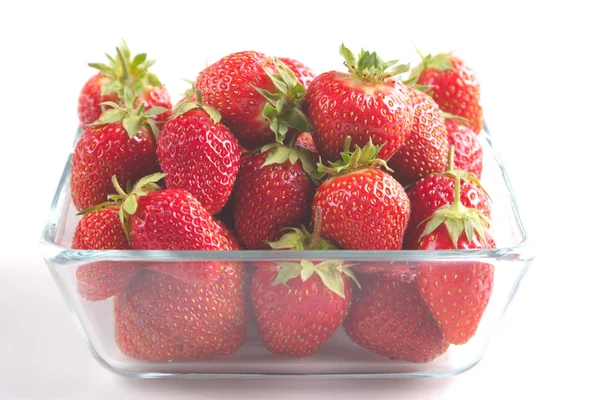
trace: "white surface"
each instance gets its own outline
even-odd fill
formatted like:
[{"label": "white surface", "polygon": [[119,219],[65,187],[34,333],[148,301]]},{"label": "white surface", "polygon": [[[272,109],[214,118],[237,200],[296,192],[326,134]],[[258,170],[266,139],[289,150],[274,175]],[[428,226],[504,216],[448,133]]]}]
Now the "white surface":
[{"label": "white surface", "polygon": [[[2,117],[0,151],[1,186],[0,265],[0,399],[62,399],[249,398],[378,398],[459,399],[549,398],[598,398],[595,383],[599,353],[597,343],[599,260],[594,256],[598,233],[597,173],[599,84],[597,43],[600,32],[591,7],[585,1],[547,2],[543,7],[525,2],[414,2],[400,6],[397,2],[337,3],[307,1],[274,5],[269,12],[258,2],[215,2],[211,5],[143,2],[135,7],[124,2],[22,2],[4,4],[0,19],[0,107]],[[103,369],[89,354],[41,258],[37,242],[76,127],[76,99],[81,86],[93,72],[85,63],[102,60],[103,52],[111,53],[122,36],[134,51],[148,51],[150,58],[159,58],[155,70],[176,98],[185,88],[179,77],[193,77],[205,64],[235,50],[250,49],[302,59],[318,71],[341,67],[337,49],[342,40],[352,49],[365,48],[379,51],[385,58],[414,59],[410,41],[429,51],[454,49],[469,60],[481,79],[485,112],[518,197],[524,221],[538,248],[535,262],[481,364],[456,378],[411,380],[263,381],[145,381],[121,378]]]}]

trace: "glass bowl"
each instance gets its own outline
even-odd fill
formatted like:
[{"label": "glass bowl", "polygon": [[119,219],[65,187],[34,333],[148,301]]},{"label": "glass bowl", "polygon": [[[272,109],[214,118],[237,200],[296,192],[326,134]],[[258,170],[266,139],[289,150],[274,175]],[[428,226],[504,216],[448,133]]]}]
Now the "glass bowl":
[{"label": "glass bowl", "polygon": [[[498,248],[487,250],[430,251],[233,251],[210,252],[204,251],[140,251],[134,250],[86,251],[70,249],[73,233],[79,218],[72,203],[69,190],[71,155],[67,159],[41,239],[44,259],[94,357],[106,368],[122,375],[146,378],[223,378],[258,377],[435,377],[456,375],[474,366],[482,357],[533,258],[528,238],[520,218],[517,203],[506,173],[499,156],[493,149],[491,137],[486,129],[478,136],[484,149],[484,163],[482,181],[492,200],[493,234]],[[256,266],[266,262],[298,262],[302,260],[342,260],[355,268],[376,266],[379,271],[407,267],[417,272],[427,265],[447,265],[451,262],[481,262],[494,266],[494,280],[492,294],[475,334],[466,344],[450,346],[444,354],[427,363],[417,363],[388,359],[353,343],[341,326],[316,353],[308,357],[296,358],[271,353],[263,346],[253,317],[248,317],[246,337],[240,347],[231,355],[213,355],[195,359],[170,359],[166,361],[144,361],[131,358],[120,351],[115,339],[114,298],[94,302],[83,299],[78,293],[76,274],[77,269],[98,262],[116,262],[124,266],[136,265],[142,268],[152,263],[173,264],[186,261],[210,261],[241,264],[249,277]],[[252,306],[248,296],[245,301],[248,315],[252,316]]]}]

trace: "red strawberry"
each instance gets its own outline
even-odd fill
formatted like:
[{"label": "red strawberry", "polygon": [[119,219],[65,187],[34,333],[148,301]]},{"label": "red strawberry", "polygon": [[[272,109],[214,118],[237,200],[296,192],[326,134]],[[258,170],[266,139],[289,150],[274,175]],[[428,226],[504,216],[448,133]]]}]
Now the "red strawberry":
[{"label": "red strawberry", "polygon": [[294,74],[298,79],[299,82],[306,88],[308,88],[310,84],[314,79],[316,75],[310,68],[303,63],[294,59],[281,57],[277,58],[286,65]]},{"label": "red strawberry", "polygon": [[88,80],[83,87],[80,93],[78,101],[78,115],[80,123],[83,126],[87,125],[97,120],[103,112],[103,108],[101,103],[110,101],[114,102],[118,102],[119,98],[116,92],[102,94],[102,88],[109,84],[111,79],[102,73],[97,73]]},{"label": "red strawberry", "polygon": [[360,276],[362,288],[353,299],[352,306],[343,326],[350,339],[361,346],[380,355],[396,360],[402,360],[418,363],[428,363],[442,354],[448,349],[449,345],[432,314],[421,297],[415,280],[407,281],[404,273],[395,271],[368,274]]},{"label": "red strawberry", "polygon": [[166,361],[179,358],[192,359],[219,354],[231,354],[240,347],[245,337],[247,320],[244,293],[244,266],[235,264],[221,264],[216,281],[203,286],[188,285],[171,277],[150,271],[146,271],[115,299],[115,335],[117,346],[127,355],[133,358],[152,361]]},{"label": "red strawberry", "polygon": [[[159,131],[151,117],[165,110],[157,107],[141,114],[139,109],[134,110],[121,108],[113,103],[113,109],[106,111],[99,120],[86,127],[75,148],[72,160],[71,178],[70,185],[72,198],[76,209],[80,211],[106,201],[108,195],[115,192],[111,179],[114,174],[120,183],[133,182],[144,176],[159,170],[156,152],[155,134]],[[131,105],[134,101],[131,92],[127,87],[126,92],[127,103]]]},{"label": "red strawberry", "polygon": [[405,228],[410,216],[410,205],[404,189],[392,176],[378,168],[378,164],[386,165],[384,161],[376,158],[380,149],[370,141],[362,149],[357,146],[353,154],[348,151],[349,141],[346,142],[346,152],[342,153],[342,163],[330,163],[330,168],[319,164],[319,171],[333,175],[319,186],[315,195],[313,205],[313,215],[318,206],[322,209],[322,235],[343,249],[364,250],[397,250],[401,248]]},{"label": "red strawberry", "polygon": [[448,134],[448,141],[450,145],[454,146],[454,163],[457,169],[468,171],[474,174],[477,178],[481,178],[483,162],[483,150],[476,133],[473,130],[456,120],[450,119],[446,119],[445,123]]},{"label": "red strawberry", "polygon": [[231,194],[240,165],[240,149],[236,139],[226,126],[218,122],[220,118],[218,111],[206,107],[210,114],[203,108],[198,97],[197,102],[186,101],[178,106],[173,116],[163,127],[157,143],[157,154],[162,171],[167,174],[165,179],[168,188],[186,190],[196,197],[202,205],[211,215],[220,211],[226,203]]},{"label": "red strawberry", "polygon": [[480,102],[480,84],[473,70],[459,57],[449,53],[425,56],[419,52],[422,59],[421,63],[412,71],[410,80],[414,80],[417,84],[429,87],[428,92],[443,111],[467,119],[468,125],[475,133],[479,133],[483,127],[483,114]]},{"label": "red strawberry", "polygon": [[131,52],[123,40],[117,48],[117,53],[115,57],[109,57],[109,65],[98,63],[92,63],[88,65],[101,71],[88,80],[81,91],[78,103],[78,112],[80,123],[84,126],[94,122],[98,119],[104,110],[102,104],[104,102],[112,102],[122,104],[124,87],[127,87],[140,96],[139,100],[144,103],[146,110],[155,107],[163,107],[167,110],[156,119],[162,121],[166,119],[170,113],[171,105],[168,93],[156,76],[148,71],[155,61],[146,59],[146,53],[139,54],[132,58]]},{"label": "red strawberry", "polygon": [[200,72],[195,87],[201,91],[205,104],[215,108],[221,113],[224,122],[232,131],[244,148],[253,149],[275,141],[282,143],[289,126],[304,131],[310,130],[310,123],[296,106],[304,97],[305,89],[292,72],[282,62],[275,62],[260,52],[246,51],[228,55]]},{"label": "red strawberry", "polygon": [[[438,261],[419,267],[418,284],[423,296],[449,342],[455,344],[464,344],[474,335],[491,296],[494,278],[494,266],[486,263],[474,261]],[[440,250],[494,248],[495,244],[489,231],[489,221],[479,210],[468,208],[461,204],[460,178],[456,178],[454,202],[450,205],[442,205],[429,219],[419,242],[417,250]]]},{"label": "red strawberry", "polygon": [[[282,262],[259,266],[253,275],[251,296],[260,336],[266,348],[273,353],[296,357],[304,357],[312,355],[326,342],[342,323],[350,307],[352,288],[348,277],[355,279],[351,271],[339,261],[333,260],[315,263],[304,259],[301,263]],[[296,229],[286,234],[277,242],[271,244],[273,248],[302,250],[321,249],[336,249],[332,244],[324,240],[319,240],[318,233],[310,234],[305,230]],[[315,232],[320,228],[316,227]]]},{"label": "red strawberry", "polygon": [[404,186],[408,185],[423,177],[436,172],[441,172],[446,168],[448,160],[448,139],[443,115],[436,103],[426,94],[415,89],[408,88],[414,111],[410,135],[388,162],[389,167],[394,171],[393,176]]},{"label": "red strawberry", "polygon": [[[126,231],[129,235],[132,248],[138,250],[231,250],[232,242],[230,238],[223,235],[223,229],[202,206],[196,198],[188,192],[180,189],[170,189],[160,190],[156,182],[164,177],[165,173],[158,173],[143,178],[135,184],[129,193],[125,193],[118,183],[114,182],[118,194],[110,198],[122,204],[120,213]],[[191,284],[205,284],[214,280],[219,275],[219,264],[215,261],[157,261],[147,265],[148,269],[172,276],[183,282]]]},{"label": "red strawberry", "polygon": [[170,117],[172,106],[169,94],[165,86],[149,86],[143,89],[139,97],[137,107],[140,103],[144,104],[144,109],[148,110],[154,107],[163,107],[166,111],[155,116],[154,119],[159,122],[165,122]]},{"label": "red strawberry", "polygon": [[225,239],[227,243],[227,248],[230,250],[243,250],[237,238],[233,232],[221,221],[215,219],[215,223],[216,223],[218,227],[218,231]]},{"label": "red strawberry", "polygon": [[406,86],[394,80],[392,76],[405,72],[409,66],[401,65],[391,67],[390,63],[385,63],[374,53],[362,51],[357,58],[342,44],[341,53],[349,70],[349,74],[333,71],[318,75],[308,88],[305,99],[305,109],[309,118],[314,124],[314,138],[316,147],[323,158],[329,161],[337,160],[344,149],[344,144],[347,137],[351,137],[353,145],[364,146],[371,139],[374,144],[381,146],[380,158],[387,159],[392,156],[409,135],[411,122],[412,109]]},{"label": "red strawberry", "polygon": [[456,175],[463,177],[463,188],[460,195],[461,202],[465,207],[479,209],[487,218],[491,218],[491,204],[486,193],[475,177],[470,177],[463,171],[454,169],[454,150],[451,148],[449,159],[450,168],[442,174],[432,174],[420,180],[408,190],[407,194],[411,204],[411,216],[406,230],[403,248],[413,250],[417,248],[419,239],[425,227],[424,221],[430,217],[440,206],[451,204],[454,198],[454,187]]},{"label": "red strawberry", "polygon": [[[91,210],[82,217],[76,227],[72,243],[72,249],[91,250],[108,250],[131,249],[118,215],[119,208],[114,206],[102,209]],[[118,262],[94,262],[77,267],[76,275],[78,291],[83,298],[92,301],[105,300],[122,291],[141,269],[136,263]]]},{"label": "red strawberry", "polygon": [[295,144],[296,146],[304,149],[309,151],[315,158],[317,160],[319,155],[313,140],[312,134],[306,132],[302,132],[298,137]]},{"label": "red strawberry", "polygon": [[280,237],[282,228],[301,225],[309,220],[311,203],[314,195],[315,187],[308,174],[314,169],[313,159],[308,152],[302,149],[275,144],[265,146],[262,151],[246,157],[240,169],[234,194],[234,221],[235,229],[243,245],[248,249],[263,249],[268,248],[266,241],[274,241]]}]

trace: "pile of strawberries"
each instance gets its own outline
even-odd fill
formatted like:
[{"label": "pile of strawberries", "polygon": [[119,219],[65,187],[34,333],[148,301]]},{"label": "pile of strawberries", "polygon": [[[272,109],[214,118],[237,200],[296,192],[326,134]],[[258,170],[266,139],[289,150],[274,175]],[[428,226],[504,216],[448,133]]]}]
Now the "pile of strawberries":
[{"label": "pile of strawberries", "polygon": [[[84,85],[79,100],[79,117],[83,132],[73,153],[70,186],[74,206],[82,215],[72,240],[73,249],[202,250],[440,250],[492,248],[490,202],[479,182],[483,153],[477,137],[483,125],[479,83],[471,69],[454,54],[424,55],[418,67],[383,61],[375,52],[354,53],[342,45],[340,50],[347,72],[331,71],[317,75],[299,60],[269,57],[253,50],[230,54],[199,72],[191,90],[173,108],[168,92],[150,69],[153,63],[144,53],[133,56],[124,42],[107,64],[89,64],[100,71]],[[437,358],[452,344],[465,344],[474,334],[491,295],[494,270],[489,264],[461,261],[442,261],[412,265],[349,265],[343,261],[308,260],[272,263],[218,262],[207,255],[202,259],[157,259],[149,263],[104,261],[80,265],[76,273],[79,295],[92,302],[114,297],[115,342],[123,353],[140,360],[174,360],[233,353],[243,345],[249,323],[255,323],[265,348],[274,353],[305,358],[316,352],[340,326],[354,343],[388,358],[423,363]]]}]

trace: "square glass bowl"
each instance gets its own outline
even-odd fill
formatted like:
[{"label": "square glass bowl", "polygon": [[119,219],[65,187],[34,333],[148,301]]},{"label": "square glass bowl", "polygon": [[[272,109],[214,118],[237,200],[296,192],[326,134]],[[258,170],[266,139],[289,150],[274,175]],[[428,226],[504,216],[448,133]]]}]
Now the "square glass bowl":
[{"label": "square glass bowl", "polygon": [[[491,136],[484,130],[479,137],[484,149],[484,163],[482,181],[492,200],[492,226],[497,248],[488,250],[428,251],[222,251],[218,252],[198,251],[140,251],[134,250],[86,251],[70,249],[73,233],[79,218],[72,203],[69,188],[71,155],[67,161],[55,195],[41,240],[43,255],[51,273],[87,343],[93,356],[108,369],[127,376],[150,378],[224,378],[289,376],[330,377],[433,377],[456,375],[472,367],[480,360],[533,258],[530,246],[506,172],[497,153],[493,149]],[[164,362],[142,361],[128,357],[119,350],[115,340],[115,326],[113,308],[114,299],[93,302],[85,300],[78,294],[76,272],[78,268],[98,262],[117,262],[124,266],[137,265],[142,267],[151,263],[164,263],[172,265],[184,261],[212,261],[220,263],[236,262],[244,266],[245,274],[250,275],[257,264],[264,262],[298,262],[302,260],[341,260],[356,267],[376,267],[380,269],[410,268],[417,272],[426,265],[449,265],[448,262],[482,262],[494,266],[494,280],[492,294],[475,335],[464,345],[451,345],[445,353],[434,360],[423,364],[388,359],[363,348],[351,341],[341,326],[314,355],[303,358],[294,358],[271,353],[263,346],[255,323],[249,318],[245,340],[239,349],[230,355],[215,355],[194,359],[172,359]],[[248,296],[246,303],[248,315],[252,315],[252,306]],[[147,335],[148,340],[154,340],[155,336]]]}]

